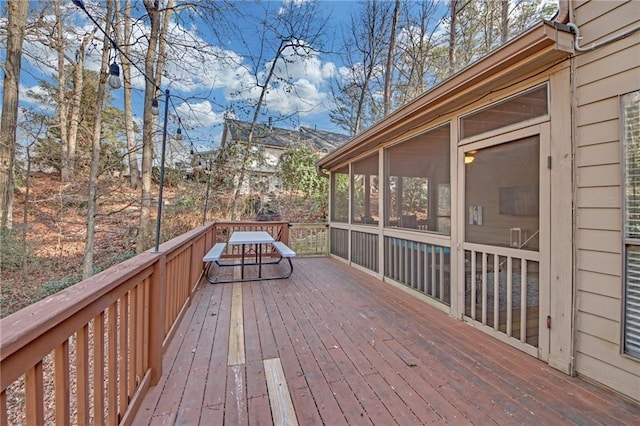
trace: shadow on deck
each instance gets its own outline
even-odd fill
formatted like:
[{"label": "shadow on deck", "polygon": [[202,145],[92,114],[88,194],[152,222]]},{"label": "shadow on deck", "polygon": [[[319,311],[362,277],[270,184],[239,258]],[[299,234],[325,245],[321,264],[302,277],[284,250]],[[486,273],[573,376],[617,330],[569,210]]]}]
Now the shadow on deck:
[{"label": "shadow on deck", "polygon": [[551,369],[545,364],[496,340],[393,287],[331,258],[299,258],[294,260],[295,272],[288,280],[209,285],[204,280],[165,354],[162,379],[145,398],[133,424],[200,424],[204,425],[271,424],[331,425],[352,424],[409,425],[436,422],[455,424],[640,424],[640,408],[601,388]]}]

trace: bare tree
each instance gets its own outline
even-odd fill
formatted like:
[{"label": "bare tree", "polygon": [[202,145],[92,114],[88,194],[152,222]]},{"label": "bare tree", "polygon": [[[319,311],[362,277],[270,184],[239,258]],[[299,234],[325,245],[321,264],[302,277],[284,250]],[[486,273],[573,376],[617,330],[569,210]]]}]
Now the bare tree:
[{"label": "bare tree", "polygon": [[[146,75],[143,120],[142,184],[140,224],[137,245],[137,252],[141,253],[152,245],[151,236],[151,223],[150,216],[152,196],[152,174],[154,143],[154,130],[157,118],[152,113],[152,102],[158,102],[157,97],[161,95],[158,91],[162,81],[162,76],[166,60],[166,36],[173,11],[174,0],[168,0],[165,8],[161,10],[161,0],[144,0],[144,4],[150,23],[150,31],[148,39],[148,48],[146,53],[144,71]],[[170,100],[165,98],[165,103]]]},{"label": "bare tree", "polygon": [[398,80],[395,85],[395,96],[397,105],[404,105],[425,91],[429,87],[439,81],[437,76],[442,60],[440,56],[444,50],[438,46],[436,34],[439,29],[437,23],[441,18],[435,15],[438,11],[438,3],[434,0],[427,0],[417,3],[404,3],[401,17],[401,25],[402,29],[398,42],[399,55],[395,65],[398,72]]},{"label": "bare tree", "polygon": [[21,0],[7,0],[8,13],[6,54],[5,63],[2,67],[4,74],[2,110],[2,115],[0,121],[0,231],[12,228],[13,187],[14,189],[13,174],[16,145],[16,128],[18,114],[19,84],[21,67],[22,45],[24,39],[29,2]]},{"label": "bare tree", "polygon": [[130,180],[130,188],[137,189],[139,181],[140,175],[138,164],[138,149],[134,127],[132,108],[132,99],[131,64],[129,60],[132,56],[131,45],[132,24],[131,19],[131,0],[125,0],[124,12],[120,10],[120,0],[116,0],[116,37],[119,46],[125,54],[121,56],[122,73],[124,82],[123,86],[125,121],[127,140],[127,151]]},{"label": "bare tree", "polygon": [[[98,178],[100,163],[100,158],[102,131],[102,115],[104,103],[109,62],[109,51],[111,47],[110,43],[105,38],[103,46],[101,65],[101,71],[98,82],[98,90],[92,147],[92,152],[89,183],[89,193],[87,211],[87,227],[84,251],[83,268],[83,279],[90,277],[93,273],[93,257],[95,230],[95,222],[98,206]],[[104,28],[109,28],[114,12],[114,0],[108,0]]]},{"label": "bare tree", "polygon": [[500,35],[501,45],[507,42],[509,38],[509,0],[501,0],[501,5],[500,3],[501,8],[500,27]]},{"label": "bare tree", "polygon": [[81,39],[79,46],[77,47],[75,60],[73,64],[73,85],[71,97],[71,108],[69,114],[69,124],[67,140],[61,138],[61,144],[67,147],[66,152],[66,162],[63,156],[63,171],[65,166],[67,170],[67,179],[71,179],[76,174],[76,166],[79,128],[81,120],[80,119],[84,86],[84,63],[86,47],[92,41],[97,29],[93,29],[89,34],[85,34]]},{"label": "bare tree", "polygon": [[26,110],[24,113],[27,119],[21,123],[21,129],[25,132],[27,141],[24,147],[25,155],[24,178],[24,196],[22,220],[22,251],[21,255],[22,261],[22,277],[24,281],[29,280],[29,263],[30,257],[28,256],[29,248],[28,236],[29,224],[28,217],[30,201],[31,177],[31,168],[32,164],[31,157],[31,151],[34,146],[46,131],[46,118],[39,114],[34,114]]},{"label": "bare tree", "polygon": [[59,129],[61,150],[61,178],[63,182],[68,181],[72,175],[72,171],[69,166],[68,128],[67,124],[68,114],[68,107],[66,93],[65,51],[66,47],[63,20],[60,4],[60,0],[53,0],[54,16],[55,14],[54,35],[52,44],[57,52],[57,66],[58,70],[57,74],[58,88],[57,94],[58,106]]},{"label": "bare tree", "polygon": [[322,37],[326,23],[315,2],[303,2],[298,4],[291,2],[284,7],[275,11],[265,10],[264,16],[251,23],[256,28],[261,28],[258,52],[251,48],[249,41],[241,37],[241,41],[251,54],[247,55],[251,64],[244,66],[252,77],[255,84],[245,88],[249,92],[259,91],[257,97],[250,106],[252,113],[247,140],[242,149],[238,174],[230,210],[231,219],[235,220],[238,207],[238,202],[244,186],[246,174],[251,161],[256,128],[270,91],[282,90],[295,95],[297,89],[288,65],[304,58],[311,58],[322,49]]},{"label": "bare tree", "polygon": [[449,7],[450,12],[449,19],[449,75],[453,74],[456,70],[456,49],[457,45],[456,32],[456,25],[458,9],[459,0],[450,0]]},{"label": "bare tree", "polygon": [[364,127],[382,116],[382,111],[378,106],[376,90],[372,87],[377,77],[382,76],[385,63],[385,52],[388,52],[388,43],[391,18],[391,11],[390,4],[376,0],[361,3],[361,11],[358,15],[352,14],[344,47],[344,60],[348,74],[341,76],[347,82],[338,84],[339,91],[335,91],[339,96],[334,98],[335,103],[344,107],[333,110],[332,121],[338,124],[348,121],[336,115],[336,113],[346,112],[352,115],[353,121],[352,134],[358,134]]},{"label": "bare tree", "polygon": [[383,115],[386,116],[390,113],[392,98],[391,94],[393,61],[395,46],[396,48],[396,35],[398,22],[398,18],[400,10],[400,0],[396,0],[394,8],[392,22],[390,30],[390,39],[387,52],[387,60],[385,66],[384,89],[384,106]]}]

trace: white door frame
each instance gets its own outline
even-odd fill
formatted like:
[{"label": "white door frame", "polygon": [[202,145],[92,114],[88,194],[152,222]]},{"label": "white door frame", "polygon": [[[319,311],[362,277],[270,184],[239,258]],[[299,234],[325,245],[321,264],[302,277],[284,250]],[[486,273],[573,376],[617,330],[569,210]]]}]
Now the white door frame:
[{"label": "white door frame", "polygon": [[[458,287],[456,292],[458,299],[458,317],[463,317],[465,321],[495,337],[544,361],[548,361],[549,356],[550,334],[547,325],[547,319],[550,314],[550,294],[551,218],[550,210],[551,186],[551,174],[547,163],[550,156],[550,148],[551,135],[549,122],[542,122],[515,130],[481,139],[459,146],[457,150],[458,177],[457,182],[458,205],[459,212],[457,220],[457,225],[459,242],[456,246],[458,247]],[[466,153],[522,139],[530,136],[539,136],[539,189],[540,193],[539,204],[539,314],[538,348],[521,342],[477,321],[464,317],[465,270],[464,253],[466,248],[476,247],[480,244],[465,243],[465,173],[464,158]],[[525,251],[512,248],[504,248],[505,252],[517,254]],[[491,249],[497,246],[486,246]]]}]

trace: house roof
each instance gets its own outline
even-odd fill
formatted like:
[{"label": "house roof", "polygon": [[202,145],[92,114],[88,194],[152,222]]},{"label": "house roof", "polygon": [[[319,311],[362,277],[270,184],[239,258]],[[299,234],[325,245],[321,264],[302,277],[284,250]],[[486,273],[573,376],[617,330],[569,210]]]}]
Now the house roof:
[{"label": "house roof", "polygon": [[574,53],[573,36],[565,25],[543,21],[488,55],[429,90],[410,103],[386,117],[318,161],[317,166],[322,169],[333,170],[352,159],[381,145],[410,136],[423,126],[450,112],[463,107],[476,100],[507,87],[565,59]]},{"label": "house roof", "polygon": [[[305,144],[318,151],[326,153],[343,145],[349,138],[349,136],[331,132],[303,127],[298,130],[285,129],[262,124],[257,124],[254,130],[253,141],[262,145],[280,148],[285,148],[286,146],[298,144]],[[231,140],[246,142],[248,139],[251,123],[232,119],[225,119],[225,126],[226,130],[223,134],[223,146],[226,141],[227,131]]]}]

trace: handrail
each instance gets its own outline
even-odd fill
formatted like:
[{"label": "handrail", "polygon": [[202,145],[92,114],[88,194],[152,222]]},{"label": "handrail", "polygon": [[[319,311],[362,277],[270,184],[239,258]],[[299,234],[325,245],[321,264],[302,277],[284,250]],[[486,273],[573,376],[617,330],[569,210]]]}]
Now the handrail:
[{"label": "handrail", "polygon": [[328,233],[328,225],[325,221],[320,223],[291,223],[289,230],[289,246],[296,252],[297,256],[324,256],[328,255],[328,244],[329,240]]},{"label": "handrail", "polygon": [[[71,422],[71,406],[75,407],[77,424],[112,422],[129,425],[148,387],[157,382],[162,373],[162,353],[188,304],[203,272],[202,257],[213,240],[213,224],[208,224],[162,244],[159,253],[148,251],[109,268],[77,284],[48,297],[0,320],[0,370],[0,424],[5,425],[11,421],[16,407],[8,411],[12,391],[21,393],[24,388],[25,407],[17,407],[21,420],[31,424],[56,423],[67,424]],[[54,405],[44,403],[47,394],[56,401]],[[75,393],[71,389],[71,381],[75,387]]]},{"label": "handrail", "polygon": [[[268,230],[281,241],[288,242],[290,225],[286,222],[218,222],[206,224],[160,245],[159,252],[148,251],[125,261],[0,320],[0,426],[20,421],[29,424],[53,423],[58,424],[131,424],[145,394],[161,378],[163,354],[192,299],[204,271],[202,259],[206,252],[230,230]],[[22,406],[16,406],[15,401],[24,401]],[[44,402],[53,399],[54,404]]]},{"label": "handrail", "polygon": [[[228,243],[228,240],[234,231],[265,231],[271,234],[276,241],[281,241],[288,245],[289,241],[289,222],[283,221],[240,221],[236,222],[215,222],[213,233],[215,239],[214,243],[219,242],[223,242]],[[225,254],[223,254],[223,258],[240,258],[241,254],[240,247],[227,244]],[[270,246],[263,246],[263,253],[267,256],[276,256],[275,250]]]}]

